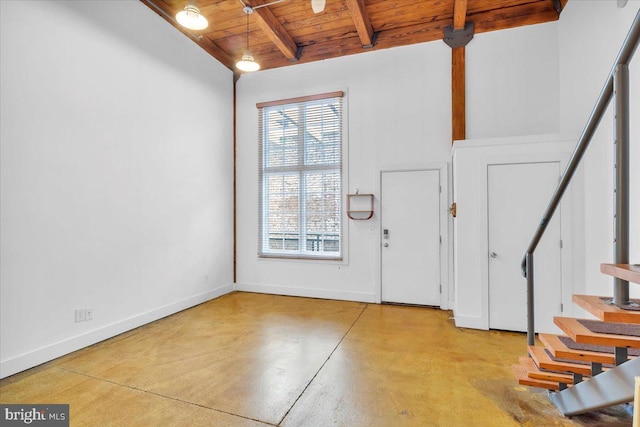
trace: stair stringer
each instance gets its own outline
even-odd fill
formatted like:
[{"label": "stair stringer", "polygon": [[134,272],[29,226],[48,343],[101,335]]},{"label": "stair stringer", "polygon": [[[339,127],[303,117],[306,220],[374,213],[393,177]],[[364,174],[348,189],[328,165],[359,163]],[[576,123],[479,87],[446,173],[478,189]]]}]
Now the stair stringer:
[{"label": "stair stringer", "polygon": [[635,377],[640,375],[640,358],[636,358],[595,376],[572,387],[552,394],[551,399],[561,413],[565,416],[573,416],[615,405],[634,401],[634,393]]}]

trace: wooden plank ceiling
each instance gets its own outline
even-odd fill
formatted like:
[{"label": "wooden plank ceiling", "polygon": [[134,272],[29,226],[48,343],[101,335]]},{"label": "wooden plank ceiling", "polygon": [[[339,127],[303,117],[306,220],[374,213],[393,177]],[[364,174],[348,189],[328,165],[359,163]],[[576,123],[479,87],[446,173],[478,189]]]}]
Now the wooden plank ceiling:
[{"label": "wooden plank ceiling", "polygon": [[[560,12],[567,0],[326,0],[325,11],[313,14],[310,0],[285,0],[279,3],[257,9],[249,17],[249,45],[251,51],[263,70],[388,48],[443,39],[443,28],[454,25],[454,12],[457,29],[462,22],[473,22],[477,33],[492,31],[557,20]],[[209,27],[201,31],[185,30],[174,21],[175,14],[184,8],[187,0],[140,0],[189,37],[231,70],[237,71],[235,65],[242,55],[246,45],[246,29],[247,17],[239,0],[195,0],[201,12],[209,21]],[[255,7],[270,1],[264,0],[244,0],[245,4]]]}]

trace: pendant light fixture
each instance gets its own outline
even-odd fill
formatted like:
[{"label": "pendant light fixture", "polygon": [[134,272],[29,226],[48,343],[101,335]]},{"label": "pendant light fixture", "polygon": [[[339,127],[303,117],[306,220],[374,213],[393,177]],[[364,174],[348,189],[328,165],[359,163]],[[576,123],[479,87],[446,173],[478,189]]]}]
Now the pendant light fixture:
[{"label": "pendant light fixture", "polygon": [[246,6],[243,9],[247,17],[246,30],[246,48],[242,56],[241,60],[236,63],[236,66],[239,70],[247,72],[253,72],[259,70],[260,66],[255,60],[249,49],[249,15],[253,12],[253,8]]},{"label": "pendant light fixture", "polygon": [[188,0],[186,5],[184,9],[176,14],[176,19],[178,23],[186,28],[193,30],[202,30],[208,27],[208,22],[206,18],[201,14],[199,9],[196,5],[194,0]]}]

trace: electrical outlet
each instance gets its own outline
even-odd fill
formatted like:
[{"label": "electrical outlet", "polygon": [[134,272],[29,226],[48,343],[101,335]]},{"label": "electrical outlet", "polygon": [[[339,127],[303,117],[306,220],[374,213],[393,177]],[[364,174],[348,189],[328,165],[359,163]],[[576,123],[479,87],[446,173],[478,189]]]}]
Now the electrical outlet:
[{"label": "electrical outlet", "polygon": [[92,308],[89,308],[85,309],[85,317],[86,321],[91,321],[93,318],[93,310]]},{"label": "electrical outlet", "polygon": [[75,309],[75,321],[76,323],[81,322],[86,320],[86,311],[83,309]]}]

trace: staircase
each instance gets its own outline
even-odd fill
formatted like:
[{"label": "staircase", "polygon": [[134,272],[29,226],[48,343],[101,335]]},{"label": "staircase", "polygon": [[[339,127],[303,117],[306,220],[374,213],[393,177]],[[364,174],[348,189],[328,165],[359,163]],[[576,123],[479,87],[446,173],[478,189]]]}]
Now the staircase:
[{"label": "staircase", "polygon": [[[528,356],[520,357],[520,363],[511,366],[519,384],[552,390],[551,399],[563,415],[572,416],[610,406],[634,401],[634,377],[640,375],[640,343],[640,305],[640,300],[631,300],[631,309],[622,309],[607,302],[613,298],[582,295],[574,295],[572,301],[601,320],[555,317],[554,322],[566,335],[538,334],[539,341],[545,346],[528,345]],[[602,264],[601,272],[632,283],[640,284],[640,265],[614,264]]]},{"label": "staircase", "polygon": [[[528,356],[520,358],[520,363],[512,367],[519,384],[548,389],[557,408],[566,416],[576,415],[618,404],[633,401],[635,377],[640,375],[640,300],[629,300],[629,282],[640,284],[640,264],[629,264],[630,216],[629,201],[630,161],[629,141],[630,137],[629,64],[640,42],[640,11],[638,11],[570,160],[530,242],[521,265],[522,272],[527,282],[527,334]],[[613,297],[601,297],[575,294],[572,301],[601,320],[555,317],[554,322],[566,335],[539,334],[538,338],[545,346],[536,346],[534,300],[535,289],[534,272],[534,254],[607,108],[610,103],[614,104],[615,131],[613,141],[615,152],[613,169],[615,178],[613,211],[614,227],[613,264],[603,264],[600,271],[613,277]]]}]

